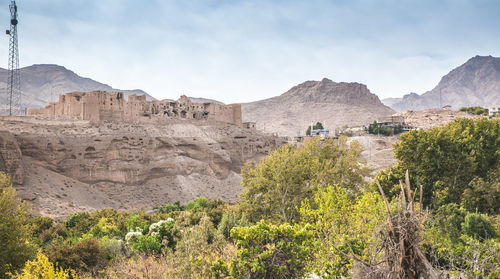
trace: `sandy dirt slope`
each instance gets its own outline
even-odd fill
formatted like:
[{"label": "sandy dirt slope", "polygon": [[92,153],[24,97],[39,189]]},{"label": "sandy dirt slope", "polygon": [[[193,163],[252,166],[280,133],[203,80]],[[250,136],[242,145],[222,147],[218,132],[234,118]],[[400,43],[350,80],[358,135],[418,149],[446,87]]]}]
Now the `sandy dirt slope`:
[{"label": "sandy dirt slope", "polygon": [[[0,130],[3,144],[0,148],[0,165],[10,166],[11,172],[18,174],[18,182],[15,186],[22,198],[31,202],[35,214],[61,218],[75,211],[90,211],[102,208],[131,209],[151,209],[156,206],[175,201],[187,202],[199,196],[235,201],[241,189],[239,173],[242,166],[247,160],[258,160],[283,143],[282,139],[228,124],[202,121],[177,121],[161,126],[124,123],[108,123],[94,124],[89,122],[65,120],[57,121],[27,118],[22,121],[0,120]],[[15,160],[14,164],[4,164],[2,157],[10,161]]]}]

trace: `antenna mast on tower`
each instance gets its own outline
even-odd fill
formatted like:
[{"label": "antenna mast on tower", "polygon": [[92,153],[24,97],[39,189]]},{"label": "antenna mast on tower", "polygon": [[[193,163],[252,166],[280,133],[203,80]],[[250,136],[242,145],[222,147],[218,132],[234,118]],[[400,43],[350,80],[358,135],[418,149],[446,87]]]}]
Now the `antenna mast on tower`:
[{"label": "antenna mast on tower", "polygon": [[7,92],[7,106],[8,115],[18,115],[22,114],[21,103],[20,79],[19,66],[19,57],[18,46],[17,27],[18,23],[17,12],[17,6],[15,0],[11,0],[11,2],[9,6],[11,18],[10,19],[10,29],[5,31],[9,38],[9,50],[8,69]]}]

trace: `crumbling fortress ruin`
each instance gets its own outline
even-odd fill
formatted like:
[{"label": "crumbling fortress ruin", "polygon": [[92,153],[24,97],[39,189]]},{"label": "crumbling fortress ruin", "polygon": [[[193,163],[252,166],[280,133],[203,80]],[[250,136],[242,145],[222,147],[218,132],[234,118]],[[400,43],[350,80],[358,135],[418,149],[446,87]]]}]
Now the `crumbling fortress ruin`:
[{"label": "crumbling fortress ruin", "polygon": [[128,100],[125,100],[123,93],[119,92],[91,91],[93,92],[74,92],[61,95],[58,102],[52,102],[44,108],[31,108],[26,111],[28,115],[73,116],[83,120],[98,121],[154,122],[160,122],[175,119],[181,119],[208,120],[229,123],[242,126],[241,104],[234,104],[226,105],[214,103],[198,103],[192,102],[187,96],[182,96],[176,101],[172,100],[148,101],[145,95],[138,95],[132,94],[128,96]]}]

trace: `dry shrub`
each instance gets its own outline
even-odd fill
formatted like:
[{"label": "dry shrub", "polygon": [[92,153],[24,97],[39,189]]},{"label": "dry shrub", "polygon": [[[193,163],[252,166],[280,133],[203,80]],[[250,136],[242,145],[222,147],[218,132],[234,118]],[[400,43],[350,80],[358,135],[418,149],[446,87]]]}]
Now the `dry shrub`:
[{"label": "dry shrub", "polygon": [[[138,255],[132,258],[119,260],[105,271],[105,278],[114,279],[153,279],[176,278],[216,278],[214,273],[210,272],[210,268],[220,259],[224,262],[230,262],[234,257],[236,253],[235,247],[231,244],[227,244],[219,251],[211,255],[204,255],[204,266],[207,268],[200,268],[200,258],[191,259],[185,258],[180,258],[174,253],[167,255],[154,256]],[[186,266],[190,266],[190,270],[186,271]]]},{"label": "dry shrub", "polygon": [[[358,259],[355,267],[353,277],[355,278],[392,279],[407,278],[411,279],[424,278],[439,278],[439,276],[435,271],[421,250],[420,245],[422,241],[421,234],[422,227],[424,217],[422,209],[417,213],[414,208],[414,196],[411,195],[408,171],[407,170],[405,188],[400,180],[401,192],[398,212],[394,214],[391,211],[384,193],[380,185],[377,180],[378,186],[386,205],[389,214],[385,225],[380,232],[380,236],[384,253],[382,262],[378,264],[374,264],[363,262]],[[419,192],[422,193],[422,188]]]},{"label": "dry shrub", "polygon": [[106,278],[115,279],[157,279],[170,278],[166,275],[170,274],[169,269],[172,268],[164,256],[157,257],[140,255],[130,259],[125,259],[118,262],[106,271]]}]

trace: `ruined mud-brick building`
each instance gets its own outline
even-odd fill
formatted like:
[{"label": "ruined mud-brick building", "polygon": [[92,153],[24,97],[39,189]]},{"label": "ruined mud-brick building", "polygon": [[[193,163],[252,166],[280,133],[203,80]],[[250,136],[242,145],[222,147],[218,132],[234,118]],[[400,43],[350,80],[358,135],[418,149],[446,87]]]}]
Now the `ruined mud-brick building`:
[{"label": "ruined mud-brick building", "polygon": [[94,91],[92,92],[77,92],[69,93],[60,96],[58,102],[52,102],[44,108],[29,108],[26,114],[31,115],[73,116],[84,120],[99,121],[129,121],[133,122],[154,121],[152,122],[173,119],[194,119],[199,120],[203,119],[236,124],[240,126],[242,122],[241,109],[241,104],[235,104],[225,105],[213,103],[195,103],[185,96],[181,96],[177,101],[172,100],[148,101],[145,95],[138,95],[132,94],[128,96],[128,100],[125,100],[123,93],[117,92]]}]

